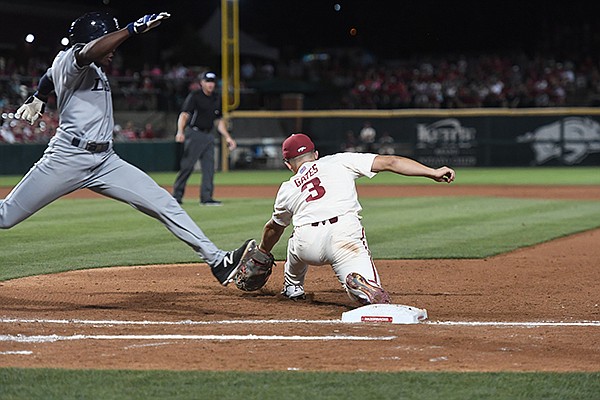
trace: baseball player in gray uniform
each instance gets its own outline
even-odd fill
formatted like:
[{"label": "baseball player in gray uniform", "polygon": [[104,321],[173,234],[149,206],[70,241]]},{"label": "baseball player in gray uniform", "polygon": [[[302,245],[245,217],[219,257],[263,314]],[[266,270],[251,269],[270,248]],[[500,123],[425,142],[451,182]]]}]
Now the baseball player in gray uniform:
[{"label": "baseball player in gray uniform", "polygon": [[154,28],[171,16],[167,13],[149,14],[119,30],[118,20],[108,14],[101,12],[92,12],[84,15],[73,22],[69,31],[71,43],[70,47],[59,52],[52,64],[41,80],[38,92],[31,97],[17,111],[17,116],[33,123],[44,110],[44,97],[54,90],[56,95],[59,118],[59,126],[56,134],[50,141],[42,157],[21,180],[4,200],[0,200],[0,228],[7,229],[13,227],[56,199],[78,189],[86,188],[103,195],[126,203],[161,222],[178,238],[186,243],[209,264],[214,275],[223,286],[231,281],[248,255],[255,250],[256,242],[252,239],[247,240],[240,248],[227,252],[212,243],[172,196],[141,170],[121,159],[113,150],[113,109],[110,84],[102,68],[109,65],[117,47],[127,39]]},{"label": "baseball player in gray uniform", "polygon": [[287,226],[293,223],[294,229],[288,242],[287,257],[284,268],[284,285],[282,294],[291,299],[297,300],[305,297],[304,284],[309,265],[331,265],[338,279],[347,292],[350,298],[362,304],[390,303],[390,295],[383,289],[366,240],[365,231],[360,221],[361,206],[359,202],[355,184],[356,179],[363,176],[371,178],[381,171],[388,171],[403,175],[428,177],[438,182],[452,182],[456,176],[454,170],[445,166],[435,169],[426,166],[414,160],[398,156],[387,156],[365,153],[341,153],[320,158],[312,140],[303,133],[290,135],[283,143],[282,149],[285,165],[295,174],[281,185],[277,194],[271,219],[266,223],[258,250],[268,254],[279,240]]}]

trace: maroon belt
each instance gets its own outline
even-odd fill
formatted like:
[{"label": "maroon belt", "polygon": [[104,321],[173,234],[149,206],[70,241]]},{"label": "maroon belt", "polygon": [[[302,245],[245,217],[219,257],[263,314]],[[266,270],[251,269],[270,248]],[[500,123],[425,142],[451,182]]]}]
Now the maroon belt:
[{"label": "maroon belt", "polygon": [[330,219],[317,222],[310,223],[312,224],[310,225],[315,227],[320,225],[318,224],[322,224],[325,225],[328,220],[330,224],[334,224],[334,223],[338,222],[338,216],[331,218]]}]

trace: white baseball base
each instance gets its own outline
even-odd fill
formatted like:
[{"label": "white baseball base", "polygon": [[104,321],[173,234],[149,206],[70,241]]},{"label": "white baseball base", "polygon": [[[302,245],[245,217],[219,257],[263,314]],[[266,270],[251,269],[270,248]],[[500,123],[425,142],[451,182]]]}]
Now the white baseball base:
[{"label": "white baseball base", "polygon": [[392,304],[371,304],[346,312],[342,312],[342,322],[354,323],[359,322],[374,322],[381,323],[404,324],[416,324],[428,318],[426,310],[404,305]]}]

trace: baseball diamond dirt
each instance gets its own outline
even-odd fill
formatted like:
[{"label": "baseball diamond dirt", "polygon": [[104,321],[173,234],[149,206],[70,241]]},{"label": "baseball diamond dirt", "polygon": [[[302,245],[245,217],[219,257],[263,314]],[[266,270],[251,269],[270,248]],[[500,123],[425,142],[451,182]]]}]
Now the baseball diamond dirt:
[{"label": "baseball diamond dirt", "polygon": [[[280,297],[283,262],[279,262],[265,288],[253,293],[240,292],[235,286],[221,287],[204,264],[114,267],[23,278],[0,283],[0,367],[34,367],[112,369],[235,370],[392,371],[600,371],[600,230],[592,230],[490,258],[461,260],[376,260],[377,267],[394,303],[428,309],[429,321],[415,325],[395,325],[384,323],[343,324],[339,321],[342,313],[354,307],[337,283],[330,267],[312,267],[306,278],[307,300],[295,302]],[[600,188],[579,186],[509,186],[455,186],[451,195],[498,196],[600,200]],[[358,186],[360,196],[416,196],[447,195],[445,188],[426,186],[395,187]],[[239,188],[216,187],[216,198],[259,196],[253,186]],[[274,195],[277,187],[257,190],[264,196]],[[96,195],[84,191],[70,196]],[[190,186],[189,199],[198,197]]]}]

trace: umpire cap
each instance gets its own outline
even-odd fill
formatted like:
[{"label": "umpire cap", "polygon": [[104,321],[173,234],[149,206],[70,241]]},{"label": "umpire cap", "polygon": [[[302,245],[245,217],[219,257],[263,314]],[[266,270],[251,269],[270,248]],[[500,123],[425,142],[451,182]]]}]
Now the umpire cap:
[{"label": "umpire cap", "polygon": [[77,43],[88,43],[111,32],[118,30],[119,26],[117,19],[111,15],[105,12],[89,12],[73,21],[69,30],[70,45]]},{"label": "umpire cap", "polygon": [[201,79],[204,81],[211,82],[215,82],[216,80],[216,75],[214,72],[208,71],[203,74]]}]

